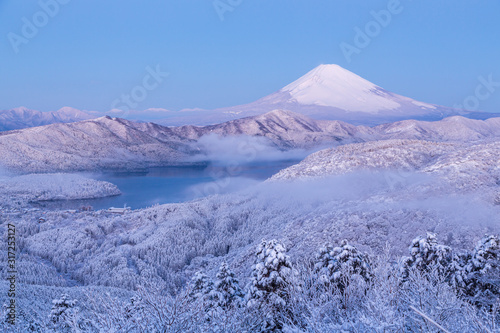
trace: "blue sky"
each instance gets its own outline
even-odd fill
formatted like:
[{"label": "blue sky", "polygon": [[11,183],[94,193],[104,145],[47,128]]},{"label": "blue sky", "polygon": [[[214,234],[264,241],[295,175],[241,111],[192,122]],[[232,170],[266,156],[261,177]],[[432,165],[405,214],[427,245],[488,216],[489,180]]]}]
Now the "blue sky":
[{"label": "blue sky", "polygon": [[[184,108],[215,108],[247,103],[274,92],[321,63],[336,63],[389,90],[426,102],[452,106],[475,94],[481,78],[500,81],[500,1],[426,0],[401,0],[385,25],[371,32],[370,40],[347,60],[340,48],[342,42],[355,46],[355,28],[365,31],[375,19],[371,11],[378,12],[396,4],[397,0],[377,1],[333,0],[215,0],[216,4],[227,11],[217,13],[213,0],[174,1],[162,0],[63,0],[22,1],[0,0],[0,110],[22,105],[44,111],[70,106],[86,110],[109,111],[114,100],[142,83],[149,69],[159,68],[170,74],[155,85],[138,104],[137,109],[156,107],[178,110]],[[485,98],[481,98],[479,109],[492,112],[500,111],[500,84]],[[36,34],[23,26],[38,23]],[[47,3],[53,15],[43,14]]]}]

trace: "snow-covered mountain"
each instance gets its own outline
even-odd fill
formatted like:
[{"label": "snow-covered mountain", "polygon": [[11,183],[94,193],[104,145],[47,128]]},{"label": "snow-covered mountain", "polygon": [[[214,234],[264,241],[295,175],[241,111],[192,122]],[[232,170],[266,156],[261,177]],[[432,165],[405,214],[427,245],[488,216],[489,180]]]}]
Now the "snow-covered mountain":
[{"label": "snow-covered mountain", "polygon": [[67,123],[96,118],[96,116],[90,113],[85,112],[69,107],[64,107],[56,111],[43,112],[22,107],[18,107],[10,110],[0,110],[0,131],[12,130],[45,125],[56,123]]},{"label": "snow-covered mountain", "polygon": [[339,121],[318,121],[303,115],[289,111],[283,110],[275,110],[261,115],[243,118],[230,121],[215,125],[211,125],[199,127],[190,125],[178,127],[173,129],[177,134],[191,139],[196,140],[205,135],[214,134],[224,137],[239,136],[243,135],[257,137],[262,137],[266,138],[281,149],[300,148],[311,148],[319,145],[339,142],[345,140],[364,138],[368,137],[372,132],[371,128],[364,126],[355,126]]},{"label": "snow-covered mountain", "polygon": [[468,141],[500,136],[500,118],[492,118],[485,120],[470,119],[460,116],[449,117],[439,121],[404,120],[372,127],[361,125],[356,126],[342,121],[334,120],[316,120],[298,113],[285,110],[274,110],[262,115],[238,119],[215,125],[201,126],[195,126],[191,125],[171,128],[178,136],[196,140],[205,135],[214,134],[225,137],[241,135],[264,137],[268,139],[281,149],[298,148],[310,148],[324,144],[356,142],[391,139],[418,139],[436,141]]},{"label": "snow-covered mountain", "polygon": [[[0,152],[2,157],[1,164],[7,168],[31,172],[44,172],[86,170],[95,170],[101,168],[123,168],[127,169],[142,168],[155,165],[174,165],[192,162],[195,155],[200,155],[199,160],[203,160],[204,146],[197,143],[204,137],[211,136],[226,138],[225,148],[232,145],[237,146],[242,143],[238,138],[259,138],[259,142],[250,141],[246,144],[263,144],[276,152],[299,148],[310,150],[350,143],[392,139],[417,139],[433,141],[470,141],[500,137],[500,118],[493,118],[486,120],[474,120],[457,116],[434,122],[408,120],[372,127],[352,125],[341,121],[315,120],[303,115],[283,110],[275,110],[262,115],[235,120],[215,125],[200,127],[194,126],[166,127],[152,123],[142,123],[116,118],[105,117],[68,124],[57,124],[0,133]],[[213,145],[221,142],[209,142]]]},{"label": "snow-covered mountain", "polygon": [[460,115],[474,119],[485,119],[500,115],[487,113],[466,111],[422,102],[390,92],[337,65],[331,64],[325,64],[317,67],[295,81],[275,92],[252,103],[206,111],[174,113],[159,123],[174,125],[189,123],[203,125],[209,123],[215,123],[243,117],[259,115],[277,109],[289,110],[298,113],[320,120],[341,120],[352,124],[375,125],[402,120],[411,119],[436,121],[454,115]]},{"label": "snow-covered mountain", "polygon": [[[299,164],[281,171],[272,180],[226,195],[216,194],[188,202],[158,205],[117,215],[105,210],[95,211],[34,210],[26,206],[26,201],[67,198],[95,197],[116,194],[119,190],[111,184],[68,175],[28,175],[0,181],[0,225],[6,233],[8,224],[15,225],[17,242],[22,249],[16,267],[18,272],[16,304],[27,313],[36,313],[36,321],[42,322],[48,318],[54,299],[64,292],[74,296],[84,310],[97,304],[96,313],[108,322],[106,315],[112,312],[121,318],[130,312],[134,290],[140,289],[141,299],[154,299],[159,290],[173,292],[183,287],[197,271],[214,277],[221,263],[227,262],[243,286],[251,286],[256,248],[263,239],[279,239],[286,247],[295,267],[310,264],[319,249],[327,243],[339,244],[344,238],[370,256],[370,264],[380,272],[377,262],[383,257],[387,267],[394,267],[416,236],[432,232],[438,234],[440,242],[457,249],[471,248],[484,234],[498,234],[500,213],[499,166],[500,151],[499,118],[482,121],[453,117],[434,122],[408,120],[374,127],[356,126],[338,121],[319,121],[288,111],[278,111],[207,127],[186,126],[173,128],[106,117],[69,124],[57,124],[0,133],[0,159],[20,168],[25,165],[35,171],[62,168],[136,167],[175,162],[191,157],[198,140],[212,133],[226,136],[233,142],[240,135],[266,137],[277,146],[310,145],[321,140],[334,140],[336,147],[314,153]],[[382,293],[375,293],[363,283],[358,295],[373,295],[362,305],[380,302]],[[393,288],[380,287],[400,297],[401,281],[397,274]],[[435,138],[439,142],[393,139],[404,136]],[[165,304],[167,311],[185,303],[173,301],[152,304]],[[5,242],[0,263],[7,265],[7,246]],[[384,140],[338,145],[346,140]],[[416,294],[415,303],[405,301],[401,307],[418,303],[420,294]],[[205,308],[200,308],[202,321],[207,322]],[[423,280],[417,280],[413,286],[418,291]],[[186,323],[192,323],[194,317],[188,312]],[[384,274],[380,280],[389,280],[390,275]],[[7,297],[5,292],[0,301],[5,304]],[[77,314],[86,320],[89,314]],[[442,298],[445,305],[452,298]],[[457,295],[452,289],[448,295]]]},{"label": "snow-covered mountain", "polygon": [[[392,97],[388,92],[383,90],[379,87],[351,72],[337,65],[320,65],[303,76],[269,97],[268,99],[283,99],[289,101],[294,101],[300,104],[333,107],[351,111],[357,111],[371,113],[377,113],[384,110],[392,110],[401,106]],[[430,105],[422,104],[423,107],[434,108]]]},{"label": "snow-covered mountain", "polygon": [[77,170],[97,170],[105,168],[119,169],[124,168],[131,169],[162,164],[176,164],[181,160],[185,160],[192,150],[190,145],[168,128],[154,124],[133,122],[118,118],[102,117],[97,119],[65,124],[56,124],[0,133],[0,154],[2,158],[1,163],[7,168],[32,172],[47,172]]},{"label": "snow-covered mountain", "polygon": [[0,111],[0,131],[11,130],[57,123],[67,123],[96,118],[105,115],[121,117],[125,115],[127,119],[138,121],[153,121],[164,126],[176,126],[191,125],[204,126],[252,116],[258,116],[277,109],[292,111],[319,120],[338,120],[357,125],[376,125],[410,119],[432,121],[440,120],[447,117],[459,115],[472,119],[486,119],[500,116],[500,114],[468,111],[421,102],[391,92],[337,65],[331,64],[323,64],[313,69],[298,79],[279,90],[252,103],[210,110],[205,110],[196,108],[173,111],[161,108],[150,108],[142,111],[132,110],[125,112],[115,109],[102,112],[84,112],[68,107],[52,112],[41,112],[22,107]]},{"label": "snow-covered mountain", "polygon": [[[300,78],[274,93],[247,105],[238,106],[217,110],[223,113],[240,116],[247,115],[252,115],[278,108],[286,109],[306,115],[316,119],[329,120],[342,120],[354,124],[378,124],[406,119],[437,120],[450,116],[459,114],[467,116],[471,112],[465,112],[447,107],[420,102],[388,91],[337,65],[328,64],[318,66]],[[474,117],[481,117],[478,112]]]}]

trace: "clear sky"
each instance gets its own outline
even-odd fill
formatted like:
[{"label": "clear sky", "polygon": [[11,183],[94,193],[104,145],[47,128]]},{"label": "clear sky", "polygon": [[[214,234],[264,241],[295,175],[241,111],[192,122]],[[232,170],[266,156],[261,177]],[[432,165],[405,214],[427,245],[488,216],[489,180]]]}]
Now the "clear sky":
[{"label": "clear sky", "polygon": [[[137,101],[137,109],[158,107],[176,110],[187,108],[215,108],[247,103],[274,92],[322,63],[335,63],[389,90],[421,101],[450,106],[461,103],[469,96],[475,96],[481,78],[499,83],[482,90],[479,109],[500,113],[500,0],[469,1],[459,0],[400,0],[371,1],[341,0],[107,0],[0,0],[0,109],[24,106],[44,111],[70,106],[85,110],[108,111],[115,99],[137,87],[147,87],[147,95]],[[158,83],[146,76],[157,67],[170,75],[159,77]],[[348,61],[340,47],[343,42],[357,48]],[[369,40],[355,40],[356,27],[365,32],[368,26]],[[388,10],[390,17],[381,15],[377,24],[371,11]]]}]

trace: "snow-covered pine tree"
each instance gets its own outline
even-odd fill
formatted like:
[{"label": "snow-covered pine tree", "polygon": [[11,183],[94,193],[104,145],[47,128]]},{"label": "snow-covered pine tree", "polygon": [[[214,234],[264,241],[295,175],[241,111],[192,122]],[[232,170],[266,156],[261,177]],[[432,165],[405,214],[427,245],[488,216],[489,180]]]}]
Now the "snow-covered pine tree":
[{"label": "snow-covered pine tree", "polygon": [[342,292],[347,286],[348,282],[352,276],[356,275],[362,277],[367,283],[371,278],[372,274],[367,255],[361,252],[355,247],[349,244],[347,240],[342,240],[340,246],[336,247],[331,244],[327,244],[319,250],[316,256],[314,271],[321,285],[337,288]]},{"label": "snow-covered pine tree", "polygon": [[236,306],[240,306],[244,298],[244,293],[240,287],[238,281],[235,277],[234,273],[230,269],[227,262],[223,262],[220,267],[216,277],[214,288],[211,293],[212,297],[211,297],[218,306],[224,309],[232,305]]},{"label": "snow-covered pine tree", "polygon": [[75,325],[77,309],[76,306],[77,301],[70,299],[69,295],[65,294],[62,294],[60,299],[56,299],[52,301],[53,305],[49,316],[49,320],[54,328],[59,332],[61,332],[71,329],[69,328]]},{"label": "snow-covered pine tree", "polygon": [[213,283],[211,279],[205,274],[200,271],[195,273],[195,274],[191,280],[189,288],[189,294],[192,298],[200,300],[207,300],[213,290]]},{"label": "snow-covered pine tree", "polygon": [[279,330],[282,326],[279,316],[287,307],[289,300],[288,288],[293,282],[293,270],[289,256],[287,255],[285,246],[274,239],[269,241],[263,240],[259,246],[256,253],[256,260],[253,266],[253,274],[247,296],[247,304],[249,308],[257,309],[262,312],[266,311],[266,317],[263,324],[262,331],[270,331]]},{"label": "snow-covered pine tree", "polygon": [[456,286],[464,293],[467,298],[477,305],[482,306],[491,306],[496,303],[500,302],[500,239],[498,236],[490,235],[481,239],[477,244],[472,254],[465,257],[465,263],[462,268],[455,275]]},{"label": "snow-covered pine tree", "polygon": [[404,280],[408,277],[410,270],[415,269],[424,273],[433,271],[437,271],[438,275],[446,280],[450,280],[458,268],[458,258],[453,253],[451,248],[442,244],[438,244],[436,235],[432,233],[428,232],[425,237],[419,236],[413,240],[409,249],[410,253],[410,257],[403,257],[401,261],[401,272]]}]

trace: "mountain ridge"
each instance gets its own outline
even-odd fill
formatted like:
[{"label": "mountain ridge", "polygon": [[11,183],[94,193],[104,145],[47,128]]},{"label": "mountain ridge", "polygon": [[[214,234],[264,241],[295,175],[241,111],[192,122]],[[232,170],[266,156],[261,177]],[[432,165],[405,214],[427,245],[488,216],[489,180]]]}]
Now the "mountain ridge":
[{"label": "mountain ridge", "polygon": [[276,151],[299,149],[307,153],[307,151],[351,143],[395,139],[403,139],[441,141],[472,141],[500,137],[500,118],[492,118],[484,121],[468,119],[458,116],[435,122],[408,120],[371,127],[360,125],[356,126],[342,121],[315,120],[306,116],[285,110],[276,110],[262,115],[239,119],[215,125],[167,127],[153,123],[136,122],[120,118],[103,117],[74,123],[49,125],[5,132],[0,133],[0,154],[3,158],[0,163],[6,168],[25,172],[70,171],[109,169],[132,169],[192,163],[194,156],[204,157],[203,147],[198,144],[201,139],[210,135],[226,139],[230,144],[237,145],[241,142],[240,138],[261,138],[263,144]]},{"label": "mountain ridge", "polygon": [[56,123],[67,123],[91,119],[96,117],[93,114],[69,107],[63,107],[56,111],[44,112],[27,108],[22,106],[8,110],[0,110],[0,131],[14,130],[40,126]]}]

